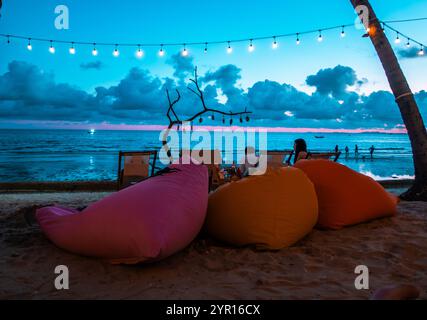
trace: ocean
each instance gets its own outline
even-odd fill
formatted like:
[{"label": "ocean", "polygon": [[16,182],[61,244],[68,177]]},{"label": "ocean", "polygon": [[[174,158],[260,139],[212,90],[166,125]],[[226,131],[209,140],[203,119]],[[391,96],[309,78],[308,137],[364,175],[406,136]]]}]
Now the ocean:
[{"label": "ocean", "polygon": [[[0,182],[35,181],[80,181],[113,180],[117,179],[118,151],[131,151],[160,149],[159,131],[96,131],[93,135],[84,130],[0,130]],[[384,179],[405,179],[412,178],[414,173],[410,143],[406,134],[364,133],[351,134],[343,133],[268,133],[268,150],[287,149],[292,149],[294,140],[301,137],[307,141],[309,151],[332,151],[337,144],[342,152],[347,145],[350,149],[349,156],[341,155],[339,162],[355,170],[379,180]],[[368,149],[373,144],[375,148],[374,157],[371,160]],[[359,148],[359,156],[355,158],[354,149],[356,143]]]}]

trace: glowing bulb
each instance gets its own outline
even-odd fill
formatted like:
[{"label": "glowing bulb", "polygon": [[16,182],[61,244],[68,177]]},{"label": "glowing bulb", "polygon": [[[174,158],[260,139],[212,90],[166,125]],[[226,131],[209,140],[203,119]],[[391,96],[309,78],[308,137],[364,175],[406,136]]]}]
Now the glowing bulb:
[{"label": "glowing bulb", "polygon": [[421,56],[425,55],[424,54],[424,49],[422,46],[418,54]]},{"label": "glowing bulb", "polygon": [[187,51],[186,47],[184,43],[184,47],[181,53],[183,57],[184,55],[184,57],[188,56],[188,49]]},{"label": "glowing bulb", "polygon": [[73,55],[77,52],[76,51],[73,44],[72,44],[69,50],[69,53]]},{"label": "glowing bulb", "polygon": [[97,56],[98,54],[98,50],[96,49],[96,45],[94,42],[93,46],[94,45],[92,52],[93,57],[94,56]]},{"label": "glowing bulb", "polygon": [[227,53],[230,54],[231,54],[233,50],[230,44],[230,42],[228,42]]},{"label": "glowing bulb", "polygon": [[341,38],[342,37],[343,39],[346,35],[344,28],[344,26],[342,26]]},{"label": "glowing bulb", "polygon": [[255,49],[254,45],[253,44],[251,39],[250,42],[248,49],[249,52],[253,52]]},{"label": "glowing bulb", "polygon": [[161,45],[161,47],[158,54],[159,54],[160,57],[163,57],[165,55],[165,51],[163,49],[163,45]]},{"label": "glowing bulb", "polygon": [[207,47],[208,43],[206,41],[204,51],[205,55],[206,54],[208,50]]},{"label": "glowing bulb", "polygon": [[296,43],[298,46],[300,43],[299,35],[297,32],[297,36]]},{"label": "glowing bulb", "polygon": [[117,47],[117,46],[116,44],[114,51],[113,50],[113,55],[114,57],[118,57],[120,53]]},{"label": "glowing bulb", "polygon": [[397,36],[395,40],[396,45],[397,44],[400,44],[401,40],[399,37],[399,34],[397,34]]},{"label": "glowing bulb", "polygon": [[274,41],[273,40],[272,47],[273,49],[277,49],[278,48],[278,44],[276,40],[276,37],[273,37]]},{"label": "glowing bulb", "polygon": [[138,58],[142,58],[144,54],[144,53],[141,49],[139,44],[138,46],[138,50],[136,52],[136,57]]},{"label": "glowing bulb", "polygon": [[322,42],[323,41],[323,37],[320,30],[319,31],[318,42]]},{"label": "glowing bulb", "polygon": [[411,46],[409,38],[406,45],[408,48]]},{"label": "glowing bulb", "polygon": [[27,49],[30,51],[32,51],[31,39],[29,39],[28,42]]},{"label": "glowing bulb", "polygon": [[56,53],[55,52],[55,48],[53,46],[52,41],[50,41],[51,44],[49,48],[49,52],[52,54]]}]

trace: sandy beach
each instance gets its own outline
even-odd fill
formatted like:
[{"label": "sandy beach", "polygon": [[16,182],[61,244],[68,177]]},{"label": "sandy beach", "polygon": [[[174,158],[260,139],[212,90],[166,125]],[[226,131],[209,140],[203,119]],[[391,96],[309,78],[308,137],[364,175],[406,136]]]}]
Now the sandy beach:
[{"label": "sandy beach", "polygon": [[[399,204],[399,216],[378,220],[337,231],[325,231],[315,230],[294,246],[278,251],[256,251],[251,248],[232,248],[202,237],[198,238],[185,250],[167,259],[156,263],[136,266],[123,266],[111,265],[107,262],[68,253],[56,247],[47,240],[38,226],[27,226],[23,216],[24,209],[36,205],[60,204],[64,206],[77,207],[88,204],[105,196],[108,192],[60,192],[54,193],[0,193],[0,299],[202,299],[368,299],[376,289],[393,284],[414,284],[420,289],[422,300],[427,297],[427,203],[417,202]],[[61,264],[68,265],[70,273],[70,289],[59,291],[54,288],[54,267]],[[370,290],[356,290],[354,286],[354,268],[361,264],[368,266],[370,271]]]}]

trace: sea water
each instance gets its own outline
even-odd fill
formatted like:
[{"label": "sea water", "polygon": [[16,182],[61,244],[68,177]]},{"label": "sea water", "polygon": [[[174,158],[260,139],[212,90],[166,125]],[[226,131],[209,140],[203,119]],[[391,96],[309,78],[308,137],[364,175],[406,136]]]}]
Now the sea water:
[{"label": "sea water", "polygon": [[[0,130],[0,182],[27,181],[77,181],[100,180],[113,180],[117,179],[118,151],[124,151],[158,150],[161,146],[159,139],[160,131],[97,131],[92,134],[85,130]],[[406,134],[362,133],[353,134],[341,133],[267,133],[268,150],[292,149],[294,139],[299,138],[306,139],[309,151],[332,151],[337,144],[342,152],[347,145],[350,150],[348,157],[343,153],[338,161],[376,179],[397,179],[412,178],[414,173],[410,143]],[[374,156],[371,160],[368,149],[373,144],[375,148]],[[354,150],[356,143],[359,148],[359,157],[355,156]]]}]

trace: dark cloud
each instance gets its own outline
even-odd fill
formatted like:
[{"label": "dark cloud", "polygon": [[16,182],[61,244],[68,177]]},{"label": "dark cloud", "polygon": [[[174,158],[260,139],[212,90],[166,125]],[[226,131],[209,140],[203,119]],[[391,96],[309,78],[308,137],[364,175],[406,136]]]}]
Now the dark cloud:
[{"label": "dark cloud", "polygon": [[184,58],[181,53],[177,53],[173,55],[167,61],[167,63],[173,67],[174,71],[173,76],[179,80],[182,85],[184,84],[185,78],[186,78],[191,74],[192,74],[194,70],[193,57],[189,56],[185,56]]},{"label": "dark cloud", "polygon": [[398,56],[403,59],[409,59],[426,57],[426,55],[419,55],[419,53],[420,49],[416,47],[412,47],[408,48],[403,48],[398,50]]},{"label": "dark cloud", "polygon": [[101,61],[97,60],[99,61],[95,61],[86,63],[81,63],[80,66],[81,69],[86,70],[92,69],[99,70],[103,68],[104,66],[104,65]]},{"label": "dark cloud", "polygon": [[[117,85],[97,87],[92,94],[67,84],[56,83],[53,74],[44,72],[36,66],[25,62],[14,61],[9,64],[7,72],[0,76],[0,117],[8,119],[17,119],[80,121],[123,123],[149,123],[153,124],[166,123],[167,101],[165,91],[169,89],[173,99],[176,87],[180,92],[182,97],[175,110],[183,117],[201,110],[201,100],[185,86],[192,84],[188,80],[193,71],[193,63],[191,59],[183,61],[178,55],[170,59],[175,70],[173,78],[159,78],[152,75],[149,71],[133,67]],[[266,125],[296,127],[318,127],[341,128],[368,127],[393,127],[402,123],[399,111],[392,94],[387,91],[380,91],[367,95],[360,95],[356,92],[348,90],[348,86],[357,86],[361,82],[365,83],[367,79],[357,79],[356,74],[350,67],[338,66],[334,68],[320,70],[317,74],[307,77],[307,83],[316,86],[317,90],[311,95],[299,90],[292,85],[268,80],[257,82],[246,91],[239,87],[241,69],[233,65],[226,65],[199,75],[207,105],[227,111],[247,108],[253,112],[251,125]],[[415,95],[423,117],[427,120],[427,91],[421,91]]]},{"label": "dark cloud", "polygon": [[355,71],[349,67],[339,65],[333,68],[322,69],[315,75],[311,75],[307,77],[306,82],[309,86],[313,86],[316,87],[317,92],[323,95],[330,95],[337,99],[342,99],[348,94],[347,90],[348,86],[352,86],[358,83],[359,85],[363,84],[363,79],[362,81],[358,81]]}]

